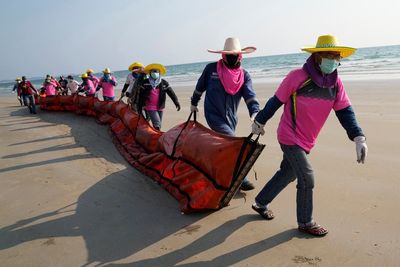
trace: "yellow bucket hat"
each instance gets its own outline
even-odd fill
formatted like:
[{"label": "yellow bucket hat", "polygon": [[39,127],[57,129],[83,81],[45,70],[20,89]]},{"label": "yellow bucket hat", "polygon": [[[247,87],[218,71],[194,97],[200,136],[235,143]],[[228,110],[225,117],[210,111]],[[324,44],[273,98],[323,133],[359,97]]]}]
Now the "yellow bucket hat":
[{"label": "yellow bucket hat", "polygon": [[87,73],[85,73],[87,72],[83,73],[79,76],[82,78],[88,78],[89,77]]},{"label": "yellow bucket hat", "polygon": [[351,56],[358,49],[350,47],[340,46],[339,47],[336,37],[332,35],[323,35],[318,37],[317,44],[313,47],[305,47],[300,50],[308,52],[310,53],[325,52],[339,52],[341,57],[344,58]]},{"label": "yellow bucket hat", "polygon": [[151,73],[149,72],[154,69],[159,70],[159,71],[161,75],[165,75],[166,73],[166,68],[161,64],[157,63],[154,63],[147,65],[144,70],[145,73],[147,74]]},{"label": "yellow bucket hat", "polygon": [[144,65],[142,63],[138,62],[135,62],[131,64],[128,68],[129,71],[131,71],[135,68],[144,68]]},{"label": "yellow bucket hat", "polygon": [[17,81],[21,81],[21,79],[22,78],[18,77],[14,80]]},{"label": "yellow bucket hat", "polygon": [[95,72],[91,69],[87,69],[86,72],[87,73],[93,73]]},{"label": "yellow bucket hat", "polygon": [[110,69],[111,68],[104,68],[106,69],[102,72],[105,74],[111,74],[112,73]]}]

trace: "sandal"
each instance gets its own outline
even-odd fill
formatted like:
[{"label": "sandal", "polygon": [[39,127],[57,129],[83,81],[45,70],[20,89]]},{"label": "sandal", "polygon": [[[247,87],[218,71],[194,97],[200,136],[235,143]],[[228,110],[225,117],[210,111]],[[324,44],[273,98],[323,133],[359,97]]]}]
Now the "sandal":
[{"label": "sandal", "polygon": [[299,226],[298,229],[299,231],[315,236],[320,237],[325,236],[328,232],[329,231],[316,223],[314,221],[313,223],[307,226]]},{"label": "sandal", "polygon": [[252,206],[252,209],[261,215],[264,219],[269,220],[270,220],[274,219],[274,215],[273,212],[265,207],[259,207],[255,202]]}]

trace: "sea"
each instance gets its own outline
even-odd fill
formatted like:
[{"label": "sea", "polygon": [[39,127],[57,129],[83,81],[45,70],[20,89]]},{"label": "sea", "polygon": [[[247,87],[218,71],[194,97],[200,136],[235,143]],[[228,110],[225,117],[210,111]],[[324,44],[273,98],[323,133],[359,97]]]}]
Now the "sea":
[{"label": "sea", "polygon": [[[342,80],[346,80],[395,79],[400,79],[400,45],[394,45],[392,46],[386,46],[361,48],[352,56],[342,60],[339,72]],[[294,54],[286,54],[256,57],[244,57],[242,65],[250,74],[254,83],[263,82],[279,82],[293,69],[302,67],[309,54],[307,53],[296,53]],[[164,78],[169,82],[172,87],[177,86],[195,86],[197,80],[200,76],[204,68],[209,62],[198,62],[194,63],[166,66],[168,72]],[[10,95],[15,81],[0,81],[0,95]],[[122,88],[129,73],[126,69],[121,71],[115,71],[114,74],[118,82],[117,90]],[[36,88],[40,88],[44,78],[28,78]],[[79,81],[78,75],[73,76]],[[96,74],[100,76],[101,72]],[[43,73],[43,77],[47,74]],[[62,74],[66,76],[70,74]]]}]

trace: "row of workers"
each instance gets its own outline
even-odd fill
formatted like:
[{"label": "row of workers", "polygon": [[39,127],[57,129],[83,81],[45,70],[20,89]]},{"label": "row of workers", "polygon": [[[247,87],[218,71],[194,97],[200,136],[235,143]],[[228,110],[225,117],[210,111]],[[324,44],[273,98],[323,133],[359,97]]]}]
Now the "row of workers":
[{"label": "row of workers", "polygon": [[[196,86],[191,98],[191,112],[199,112],[198,104],[203,94],[205,94],[204,107],[205,118],[210,128],[219,133],[234,136],[238,120],[237,113],[240,101],[244,98],[252,123],[252,134],[263,135],[265,125],[283,104],[284,108],[277,131],[278,140],[283,153],[283,157],[280,167],[256,197],[252,209],[261,215],[264,219],[269,220],[273,219],[274,215],[269,205],[286,186],[297,179],[297,221],[299,230],[314,236],[322,236],[327,234],[328,230],[315,222],[313,218],[313,201],[314,173],[308,157],[324,124],[332,109],[345,130],[350,140],[355,143],[357,163],[364,163],[366,158],[368,149],[365,136],[358,124],[349,98],[345,90],[337,69],[340,65],[341,59],[351,56],[357,49],[338,45],[336,38],[331,35],[319,36],[315,46],[301,49],[311,54],[302,67],[292,71],[287,75],[271,98],[266,102],[265,107],[261,110],[252,85],[250,74],[241,67],[242,56],[255,51],[256,47],[248,47],[242,48],[237,38],[227,38],[223,50],[208,50],[209,52],[221,54],[221,58],[216,62],[211,63],[206,66],[197,82]],[[123,89],[123,95],[128,96],[133,107],[141,112],[141,96],[145,87],[135,85],[143,83],[142,66],[136,63],[130,67],[131,72]],[[246,178],[241,186],[242,191],[254,189],[254,185]],[[154,87],[151,83],[145,91],[145,95],[152,94]],[[164,74],[165,70],[158,65],[158,72]]]},{"label": "row of workers", "polygon": [[[210,128],[219,133],[234,136],[238,121],[237,114],[240,101],[244,98],[252,123],[251,128],[253,134],[263,135],[265,125],[283,104],[284,108],[277,131],[278,141],[283,153],[282,161],[278,170],[255,198],[252,209],[267,220],[273,219],[274,215],[269,205],[286,186],[297,179],[297,221],[299,230],[311,235],[322,236],[327,234],[328,230],[315,222],[313,218],[313,203],[314,173],[308,156],[315,144],[317,138],[332,109],[351,140],[355,143],[357,162],[364,163],[368,150],[365,136],[358,124],[349,98],[339,77],[337,69],[342,58],[350,57],[357,49],[338,45],[336,38],[331,35],[319,36],[315,46],[301,49],[311,54],[302,67],[292,71],[287,75],[271,98],[266,102],[265,107],[261,109],[252,85],[250,74],[241,67],[242,55],[256,51],[255,47],[242,48],[237,38],[227,38],[223,50],[207,50],[212,53],[218,53],[222,57],[217,61],[207,65],[201,75],[191,98],[191,112],[199,112],[198,104],[203,94],[205,94],[204,107],[205,118]],[[154,126],[157,127],[157,121],[161,123],[166,93],[170,96],[179,110],[180,106],[176,96],[166,81],[160,77],[166,73],[165,67],[159,64],[151,64],[151,67],[145,67],[139,63],[135,63],[130,66],[130,73],[124,86],[121,97],[128,96],[131,107],[139,112],[149,112]],[[255,186],[246,178],[241,186],[241,190],[252,190]]]}]

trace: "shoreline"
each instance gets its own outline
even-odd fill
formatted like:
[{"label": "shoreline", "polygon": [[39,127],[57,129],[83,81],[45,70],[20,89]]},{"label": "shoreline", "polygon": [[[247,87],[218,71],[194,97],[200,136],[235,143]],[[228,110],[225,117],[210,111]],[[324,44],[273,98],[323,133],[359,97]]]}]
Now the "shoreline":
[{"label": "shoreline", "polygon": [[[345,84],[364,83],[370,82],[373,83],[391,83],[395,82],[400,84],[400,77],[397,75],[392,75],[389,77],[381,78],[383,77],[371,77],[371,76],[367,79],[363,76],[358,77],[353,75],[349,77],[345,75],[344,76],[340,75],[340,77]],[[280,78],[273,79],[269,78],[258,78],[252,79],[253,87],[271,86],[272,85],[278,86],[282,81],[284,77]],[[169,82],[172,88],[182,89],[182,88],[186,89],[190,88],[194,90],[197,80],[193,81],[187,82]],[[5,96],[12,96],[17,94],[12,92],[11,86],[9,91],[0,90],[0,97]],[[119,96],[123,86],[123,84],[118,84],[115,90],[116,92],[116,96]],[[167,82],[169,80],[166,78]]]}]

